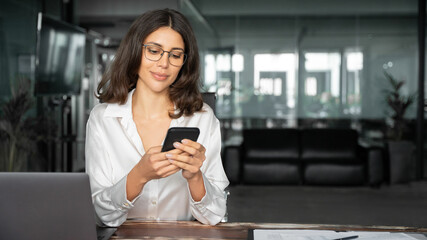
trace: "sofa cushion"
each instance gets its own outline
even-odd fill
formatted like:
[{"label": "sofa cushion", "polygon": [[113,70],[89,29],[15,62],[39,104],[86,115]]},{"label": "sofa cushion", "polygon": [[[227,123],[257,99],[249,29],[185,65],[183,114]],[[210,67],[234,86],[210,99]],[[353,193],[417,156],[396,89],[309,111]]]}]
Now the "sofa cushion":
[{"label": "sofa cushion", "polygon": [[300,177],[299,166],[292,164],[280,163],[256,164],[248,164],[250,163],[244,165],[244,183],[255,184],[296,184],[300,183]]},{"label": "sofa cushion", "polygon": [[357,131],[350,129],[303,129],[301,136],[301,157],[303,161],[321,161],[325,160],[329,162],[331,161],[348,162],[357,162]]},{"label": "sofa cushion", "polygon": [[245,161],[252,162],[261,161],[262,164],[270,160],[274,162],[281,161],[297,161],[299,158],[299,131],[296,129],[245,129],[243,132],[244,141],[243,145],[245,156]]},{"label": "sofa cushion", "polygon": [[273,162],[280,162],[284,160],[289,161],[298,161],[298,155],[295,154],[295,151],[284,150],[278,149],[248,149],[246,153],[247,162],[255,162],[259,161],[261,163],[265,162],[264,160],[272,161]]},{"label": "sofa cushion", "polygon": [[357,164],[348,164],[344,165],[334,164],[313,164],[315,163],[307,165],[304,169],[304,183],[308,184],[321,185],[357,185],[364,184],[365,174],[363,165]]}]

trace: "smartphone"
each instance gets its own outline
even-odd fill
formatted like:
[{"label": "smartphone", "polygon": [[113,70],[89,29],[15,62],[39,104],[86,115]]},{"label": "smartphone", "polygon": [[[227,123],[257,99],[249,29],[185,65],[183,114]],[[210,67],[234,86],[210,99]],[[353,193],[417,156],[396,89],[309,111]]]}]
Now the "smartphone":
[{"label": "smartphone", "polygon": [[176,148],[173,145],[174,142],[181,142],[181,140],[185,139],[189,139],[193,141],[197,141],[200,132],[199,128],[193,127],[171,127],[173,128],[169,128],[161,151],[164,152],[171,150]]}]

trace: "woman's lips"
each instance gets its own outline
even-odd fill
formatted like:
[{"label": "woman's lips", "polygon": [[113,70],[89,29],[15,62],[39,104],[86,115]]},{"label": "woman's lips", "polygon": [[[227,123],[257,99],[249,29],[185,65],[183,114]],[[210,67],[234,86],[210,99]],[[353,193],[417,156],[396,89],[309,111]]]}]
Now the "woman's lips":
[{"label": "woman's lips", "polygon": [[154,72],[151,72],[152,76],[157,80],[161,81],[166,80],[168,76],[167,74],[163,74]]}]

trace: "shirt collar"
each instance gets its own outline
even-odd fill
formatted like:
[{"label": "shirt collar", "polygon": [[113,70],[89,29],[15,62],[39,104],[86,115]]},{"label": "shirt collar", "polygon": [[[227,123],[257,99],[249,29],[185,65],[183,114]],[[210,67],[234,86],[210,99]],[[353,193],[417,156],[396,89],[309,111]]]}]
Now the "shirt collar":
[{"label": "shirt collar", "polygon": [[[117,117],[128,118],[132,118],[132,97],[134,93],[135,89],[129,92],[129,93],[125,104],[112,103],[108,105],[104,113],[105,118],[106,117]],[[184,121],[185,116],[183,114],[182,116],[177,119],[176,118],[176,123],[179,124],[183,121]],[[176,105],[174,106],[175,110],[175,114],[179,111],[176,109]],[[173,124],[174,120],[173,118],[172,121],[172,126]]]},{"label": "shirt collar", "polygon": [[134,88],[131,92],[129,92],[126,102],[123,104],[115,103],[109,103],[104,113],[104,116],[107,117],[127,117],[132,116],[132,97],[135,90]]}]

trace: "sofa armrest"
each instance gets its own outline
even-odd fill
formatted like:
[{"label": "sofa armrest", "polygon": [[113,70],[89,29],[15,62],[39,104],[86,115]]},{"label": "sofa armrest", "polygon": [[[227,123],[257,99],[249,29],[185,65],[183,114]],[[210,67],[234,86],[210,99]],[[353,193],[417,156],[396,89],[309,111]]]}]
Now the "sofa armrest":
[{"label": "sofa armrest", "polygon": [[384,176],[383,149],[375,147],[368,148],[367,157],[368,176],[369,184],[372,186],[379,186],[384,180]]},{"label": "sofa armrest", "polygon": [[242,158],[241,153],[241,146],[239,145],[230,145],[232,146],[228,146],[224,147],[223,158],[222,156],[224,170],[231,184],[236,184],[240,183],[241,179],[241,170],[242,166],[241,159]]},{"label": "sofa armrest", "polygon": [[367,183],[371,186],[378,186],[383,182],[385,177],[384,175],[383,148],[375,146],[363,145],[359,145],[359,147],[363,153],[362,155],[365,160],[366,158],[366,169]]}]

